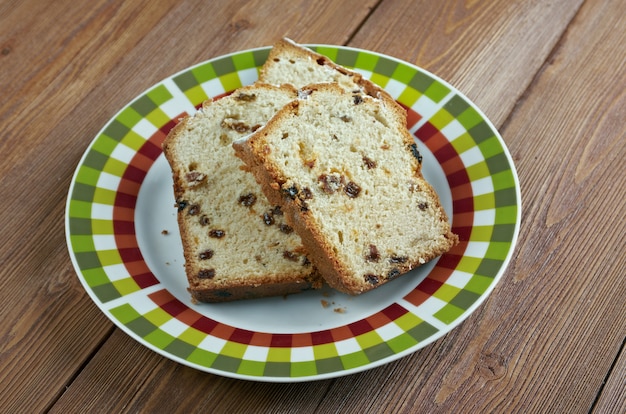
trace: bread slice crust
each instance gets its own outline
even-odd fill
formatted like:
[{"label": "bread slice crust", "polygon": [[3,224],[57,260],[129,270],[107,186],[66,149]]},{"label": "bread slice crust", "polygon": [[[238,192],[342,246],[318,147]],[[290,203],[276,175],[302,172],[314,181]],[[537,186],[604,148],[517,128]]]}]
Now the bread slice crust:
[{"label": "bread slice crust", "polygon": [[235,155],[231,145],[232,141],[248,134],[260,127],[282,106],[296,97],[296,90],[287,84],[280,87],[260,83],[238,89],[227,97],[206,101],[198,112],[181,120],[169,133],[162,146],[166,158],[172,169],[178,221],[185,260],[185,270],[192,300],[202,302],[220,302],[261,297],[291,294],[322,286],[322,279],[310,262],[299,238],[286,223],[281,210],[268,202],[252,175],[245,171],[245,165]]},{"label": "bread slice crust", "polygon": [[297,88],[301,88],[307,85],[318,83],[335,83],[349,92],[361,92],[376,98],[384,96],[392,101],[391,96],[383,89],[359,73],[337,64],[327,57],[297,43],[286,37],[277,41],[273,46],[264,65],[260,68],[259,80],[263,82],[277,85],[290,84]]},{"label": "bread slice crust", "polygon": [[342,292],[354,295],[373,289],[446,252],[458,242],[458,237],[452,233],[447,216],[434,190],[423,178],[415,141],[406,128],[406,113],[390,98],[385,95],[375,98],[359,91],[349,92],[335,84],[308,85],[299,92],[299,98],[286,105],[262,128],[247,138],[233,142],[235,152],[247,165],[271,203],[280,205],[288,222],[300,236],[311,260],[329,285]]}]

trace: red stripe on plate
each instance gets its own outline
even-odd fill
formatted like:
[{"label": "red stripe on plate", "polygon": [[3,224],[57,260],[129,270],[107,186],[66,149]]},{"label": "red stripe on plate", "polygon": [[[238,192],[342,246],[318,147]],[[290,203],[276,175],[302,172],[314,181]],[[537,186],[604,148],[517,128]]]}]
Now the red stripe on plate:
[{"label": "red stripe on plate", "polygon": [[251,337],[250,345],[260,346],[264,347],[268,347],[271,345],[272,335],[268,333],[262,332],[254,332],[254,334],[252,338]]},{"label": "red stripe on plate", "polygon": [[416,123],[420,121],[423,117],[419,114],[403,104],[399,103],[405,110],[407,113],[407,129],[411,129]]},{"label": "red stripe on plate", "polygon": [[157,291],[150,294],[148,296],[152,301],[160,307],[164,304],[168,303],[173,300],[176,300],[174,296],[168,291],[166,289],[162,289],[162,290]]},{"label": "red stripe on plate", "polygon": [[[138,193],[149,170],[162,152],[161,145],[167,133],[177,122],[170,121],[153,134],[153,136],[142,145],[133,157],[122,175],[116,194],[113,209],[113,230],[117,249],[124,264],[130,275],[141,289],[158,284],[159,281],[146,264],[138,245],[135,231],[134,216]],[[186,306],[179,302],[169,300],[165,306],[175,307],[179,309],[186,309]],[[198,318],[191,314],[186,313],[185,318],[190,321],[197,322]],[[171,315],[176,317],[182,310]]]},{"label": "red stripe on plate", "polygon": [[160,308],[172,316],[176,317],[182,313],[187,309],[186,305],[177,299],[173,298],[173,300],[160,304]]},{"label": "red stripe on plate", "polygon": [[334,339],[331,330],[324,330],[322,331],[312,332],[311,335],[311,344],[314,345],[326,344],[334,342]]},{"label": "red stripe on plate", "polygon": [[[453,161],[459,161],[459,165],[455,166],[460,170],[453,172],[447,173],[447,179],[452,191],[460,191],[459,186],[464,190],[462,195],[465,197],[472,197],[473,193],[471,186],[468,188],[465,187],[470,183],[469,175],[461,163],[458,157]],[[460,197],[452,197],[455,199]],[[456,194],[460,196],[462,194]],[[449,165],[446,167],[450,167]]]},{"label": "red stripe on plate", "polygon": [[244,329],[239,328],[235,328],[230,337],[229,340],[235,342],[243,344],[249,344],[251,343],[255,333],[252,331]]},{"label": "red stripe on plate", "polygon": [[415,306],[419,306],[431,297],[431,294],[427,293],[416,288],[404,297],[404,299]]},{"label": "red stripe on plate", "polygon": [[141,187],[141,183],[134,180],[129,179],[125,176],[121,178],[121,179],[116,192],[132,196],[137,196]]},{"label": "red stripe on plate", "polygon": [[441,136],[440,139],[445,141],[446,144],[437,149],[434,153],[435,156],[441,165],[445,165],[445,163],[449,161],[454,159],[458,159],[458,154],[456,150],[447,140],[447,139],[440,134],[438,134],[437,137]]},{"label": "red stripe on plate", "polygon": [[417,289],[430,295],[434,294],[443,284],[442,282],[430,278],[426,278],[421,282],[417,288]]},{"label": "red stripe on plate", "polygon": [[[151,165],[145,170],[139,167],[135,159],[137,157],[136,154],[133,160],[132,160],[130,165],[128,165],[124,173],[123,178],[140,184],[144,181],[146,174],[147,176],[147,171]],[[141,148],[151,145],[148,140]],[[134,193],[130,193],[135,195],[139,193],[138,192]]]},{"label": "red stripe on plate", "polygon": [[350,328],[346,325],[332,329],[331,332],[335,342],[345,340],[351,338],[353,338],[353,334]]},{"label": "red stripe on plate", "polygon": [[312,335],[309,333],[298,333],[300,334],[296,334],[292,335],[292,342],[291,346],[294,347],[305,347],[312,346]]},{"label": "red stripe on plate", "polygon": [[202,317],[199,319],[192,325],[191,326],[196,329],[206,334],[210,334],[213,330],[219,323],[213,320],[206,317]]},{"label": "red stripe on plate", "polygon": [[460,255],[452,254],[449,252],[441,256],[437,263],[437,267],[441,267],[453,270],[455,269],[462,258],[464,256]]},{"label": "red stripe on plate", "polygon": [[131,195],[120,192],[117,192],[116,195],[114,203],[116,207],[117,206],[129,208],[134,208],[136,204],[137,199],[136,195]]},{"label": "red stripe on plate", "polygon": [[445,283],[453,272],[453,269],[450,269],[442,267],[436,267],[429,273],[428,278],[430,279],[438,282]]},{"label": "red stripe on plate", "polygon": [[[113,230],[117,240],[117,236],[127,236],[132,235],[135,241],[131,244],[127,237],[123,244],[127,247],[137,247],[137,243],[135,235],[135,229],[134,222],[131,221],[115,220],[113,222]],[[118,249],[121,247],[121,243],[117,243]]]},{"label": "red stripe on plate", "polygon": [[408,310],[396,303],[394,303],[381,311],[381,313],[385,314],[390,321],[393,321],[408,313]]},{"label": "red stripe on plate", "polygon": [[290,334],[273,334],[272,336],[271,343],[271,347],[286,348],[288,348],[292,346],[292,335]]},{"label": "red stripe on plate", "polygon": [[[127,248],[119,249],[118,247],[118,251],[120,255],[120,256],[124,262],[135,262],[142,261],[143,259],[141,252],[138,248]],[[135,276],[137,275],[132,275]]]},{"label": "red stripe on plate", "polygon": [[143,258],[141,260],[133,262],[126,262],[124,263],[126,268],[131,276],[141,275],[150,272],[150,270],[147,266]]},{"label": "red stripe on plate", "polygon": [[354,336],[358,336],[362,334],[367,333],[373,330],[373,329],[368,320],[364,319],[348,324],[349,329],[350,329]]},{"label": "red stripe on plate", "polygon": [[433,125],[428,121],[423,125],[419,129],[415,131],[415,136],[419,139],[426,144],[428,144],[428,140],[436,135],[440,131]]},{"label": "red stripe on plate", "polygon": [[[162,152],[161,143],[164,139],[167,134],[164,135],[164,132],[158,131],[139,149],[138,153],[145,156],[154,162]],[[153,142],[154,141],[158,141],[158,144]]]},{"label": "red stripe on plate", "polygon": [[139,287],[143,289],[160,283],[158,279],[156,278],[152,272],[147,272],[145,273],[138,274],[132,276],[133,280],[137,283]]},{"label": "red stripe on plate", "polygon": [[468,181],[467,183],[458,185],[451,187],[451,193],[453,200],[472,198],[473,190],[471,185]]},{"label": "red stripe on plate", "polygon": [[474,201],[473,197],[468,197],[470,198],[458,199],[453,199],[453,210],[455,214],[460,213],[474,212]]},{"label": "red stripe on plate", "polygon": [[469,226],[453,226],[452,231],[459,236],[459,240],[462,241],[469,241],[471,236],[471,234],[473,227]]}]

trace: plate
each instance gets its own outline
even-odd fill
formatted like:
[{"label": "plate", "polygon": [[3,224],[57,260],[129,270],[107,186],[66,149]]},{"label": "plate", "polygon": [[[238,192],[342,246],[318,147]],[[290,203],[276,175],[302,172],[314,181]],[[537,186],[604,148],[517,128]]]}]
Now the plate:
[{"label": "plate", "polygon": [[376,367],[407,355],[437,340],[465,320],[488,296],[506,270],[518,236],[521,211],[519,183],[511,156],[498,132],[481,111],[458,90],[431,73],[398,59],[365,50],[337,46],[311,45],[313,49],[340,64],[359,72],[387,90],[407,111],[408,126],[423,156],[423,174],[437,191],[461,241],[450,252],[396,280],[355,298],[327,289],[287,296],[216,304],[193,304],[187,291],[184,262],[177,224],[171,172],[160,148],[165,136],[181,117],[193,113],[204,100],[219,96],[256,80],[270,48],[257,48],[214,58],[177,73],[150,88],[118,112],[93,139],[76,168],[69,191],[66,209],[66,237],[71,258],[81,283],[98,307],[121,329],[142,344],[168,358],[191,367],[222,376],[259,381],[292,382],[333,378]]}]

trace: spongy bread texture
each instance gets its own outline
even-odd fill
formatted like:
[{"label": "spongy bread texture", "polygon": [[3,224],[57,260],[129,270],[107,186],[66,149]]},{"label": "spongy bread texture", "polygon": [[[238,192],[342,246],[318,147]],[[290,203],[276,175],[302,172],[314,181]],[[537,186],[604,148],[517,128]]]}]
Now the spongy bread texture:
[{"label": "spongy bread texture", "polygon": [[322,280],[307,258],[300,239],[286,223],[281,210],[267,201],[253,176],[244,170],[244,164],[235,155],[231,144],[236,139],[249,134],[267,122],[281,107],[295,98],[296,90],[289,86],[277,87],[265,84],[256,84],[236,90],[230,95],[214,101],[208,101],[192,116],[186,117],[170,132],[163,145],[164,153],[173,171],[174,191],[178,208],[178,222],[184,249],[185,268],[192,297],[195,301],[216,302],[275,295],[283,295],[321,286]]},{"label": "spongy bread texture", "polygon": [[335,83],[349,92],[361,92],[378,98],[384,95],[390,98],[389,94],[377,85],[365,78],[359,73],[348,69],[335,63],[330,59],[287,38],[282,38],[274,44],[265,63],[260,69],[259,80],[268,83],[277,85],[290,84],[298,88],[311,84],[328,82]]},{"label": "spongy bread texture", "polygon": [[238,156],[243,159],[257,179],[271,203],[280,204],[288,220],[302,239],[311,260],[332,287],[349,294],[358,294],[379,286],[448,251],[459,240],[452,232],[446,215],[435,192],[421,175],[420,157],[412,137],[406,128],[406,115],[395,103],[384,97],[376,99],[360,92],[352,93],[334,84],[309,85],[299,93],[300,98],[286,105],[262,128],[246,139],[236,141],[233,145]]}]

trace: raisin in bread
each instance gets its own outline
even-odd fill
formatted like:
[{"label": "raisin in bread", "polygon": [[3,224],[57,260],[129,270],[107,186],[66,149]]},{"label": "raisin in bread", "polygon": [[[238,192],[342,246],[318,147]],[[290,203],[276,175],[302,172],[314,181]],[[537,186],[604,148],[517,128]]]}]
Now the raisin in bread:
[{"label": "raisin in bread", "polygon": [[359,294],[385,283],[449,250],[459,240],[452,232],[446,215],[433,188],[423,179],[416,145],[405,125],[405,114],[392,100],[372,98],[364,94],[347,92],[334,84],[309,85],[299,93],[300,98],[286,105],[259,131],[233,144],[237,154],[249,166],[270,202],[281,205],[288,221],[302,238],[310,259],[331,286],[347,294]]},{"label": "raisin in bread", "polygon": [[264,84],[256,84],[238,90],[228,96],[212,102],[208,101],[192,116],[186,117],[170,132],[163,144],[164,153],[173,171],[174,189],[178,210],[178,222],[184,249],[185,268],[192,297],[196,301],[217,302],[274,295],[283,295],[321,286],[322,280],[305,255],[301,240],[285,222],[280,208],[268,203],[254,177],[243,170],[244,164],[235,155],[231,145],[233,140],[249,134],[268,120],[283,106],[296,97],[296,90],[288,86],[277,87]]},{"label": "raisin in bread", "polygon": [[348,92],[359,91],[375,97],[383,95],[389,96],[387,92],[360,74],[335,63],[327,57],[317,53],[310,49],[296,43],[290,39],[284,38],[276,42],[273,46],[266,61],[260,70],[259,79],[264,82],[277,85],[288,83],[298,88],[311,84],[328,82],[336,83]]}]

